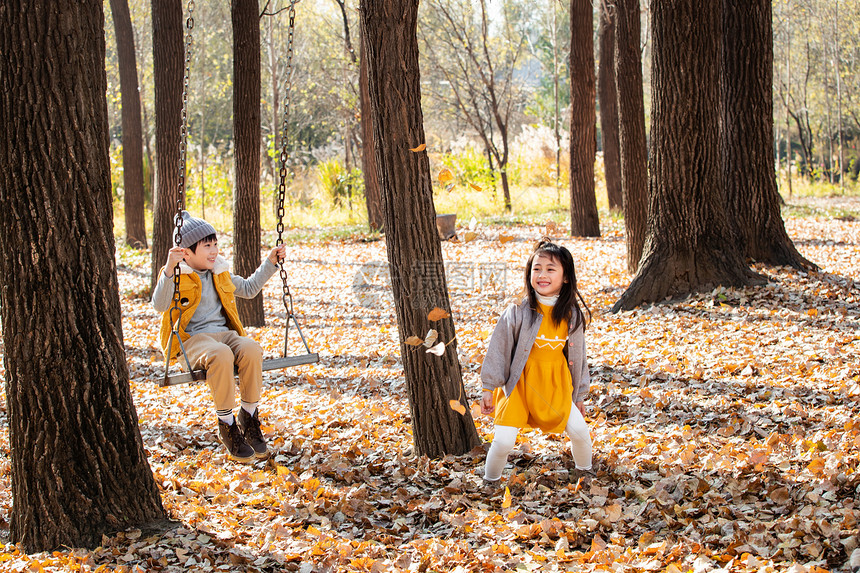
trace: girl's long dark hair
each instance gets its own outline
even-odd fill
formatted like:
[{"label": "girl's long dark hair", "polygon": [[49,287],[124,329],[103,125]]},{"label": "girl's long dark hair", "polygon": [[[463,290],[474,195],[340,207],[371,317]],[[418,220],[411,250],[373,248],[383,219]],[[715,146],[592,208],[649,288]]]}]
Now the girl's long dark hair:
[{"label": "girl's long dark hair", "polygon": [[533,252],[526,263],[525,272],[525,288],[532,309],[539,310],[537,294],[531,285],[531,267],[536,256],[541,255],[547,256],[561,265],[565,281],[563,284],[557,301],[552,310],[551,317],[556,326],[566,319],[571,326],[570,330],[576,330],[581,324],[584,330],[591,319],[591,313],[578,289],[573,257],[567,248],[551,242],[544,238],[537,243]]}]

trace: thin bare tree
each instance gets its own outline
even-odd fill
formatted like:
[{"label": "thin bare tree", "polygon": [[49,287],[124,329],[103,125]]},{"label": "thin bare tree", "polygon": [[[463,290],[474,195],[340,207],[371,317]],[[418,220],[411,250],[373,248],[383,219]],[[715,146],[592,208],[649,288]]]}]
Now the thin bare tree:
[{"label": "thin bare tree", "polygon": [[523,97],[519,81],[513,76],[524,53],[527,37],[525,30],[516,24],[521,16],[508,12],[511,8],[507,3],[503,3],[499,42],[494,42],[491,33],[487,0],[479,0],[476,14],[469,0],[429,0],[428,14],[433,23],[423,37],[423,47],[436,76],[444,80],[430,86],[429,91],[449,105],[482,140],[492,172],[494,161],[500,175],[506,211],[511,211],[511,194],[507,169],[510,156],[510,128]]}]

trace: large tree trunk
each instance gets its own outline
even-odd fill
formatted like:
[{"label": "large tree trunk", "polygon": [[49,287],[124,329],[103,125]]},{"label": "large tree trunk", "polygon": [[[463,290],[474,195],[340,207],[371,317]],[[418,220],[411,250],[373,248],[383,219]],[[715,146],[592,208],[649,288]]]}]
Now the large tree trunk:
[{"label": "large tree trunk", "polygon": [[[260,202],[261,78],[259,4],[257,0],[232,0],[232,10],[234,78],[233,105],[235,154],[235,178],[233,220],[234,232],[234,267],[237,274],[248,278],[260,264],[261,225],[260,220]],[[237,303],[240,319],[246,326],[265,326],[262,293],[251,299],[238,299]]]},{"label": "large tree trunk", "polygon": [[780,210],[780,201],[772,157],[774,148],[772,91],[773,75],[773,54],[772,9],[771,0],[723,0],[722,48],[723,52],[721,86],[722,116],[721,146],[726,203],[734,221],[742,253],[749,259],[775,265],[787,265],[800,269],[817,268],[799,253],[786,233]]},{"label": "large tree trunk", "polygon": [[0,12],[0,53],[0,75],[5,89],[0,90],[0,210],[0,299],[6,372],[5,389],[9,415],[13,502],[9,536],[29,552],[98,545],[103,534],[165,517],[143,445],[129,385],[123,345],[116,269],[108,146],[103,3],[99,0],[46,0],[25,2],[8,0]]},{"label": "large tree trunk", "polygon": [[595,75],[593,36],[593,8],[590,0],[571,0],[571,39],[570,62],[571,90],[570,198],[571,236],[595,237],[600,235],[599,220],[596,202],[594,179],[594,165],[596,150]]},{"label": "large tree trunk", "polygon": [[184,70],[182,0],[151,0],[153,35],[153,64],[155,89],[156,173],[157,177],[153,213],[153,229],[151,270],[151,285],[154,289],[159,270],[165,263],[169,249],[173,246],[173,233],[179,182],[178,174],[180,139],[182,86]]},{"label": "large tree trunk", "polygon": [[633,274],[637,271],[645,240],[648,211],[648,180],[647,163],[648,159],[646,133],[644,119],[644,103],[640,35],[640,9],[639,0],[615,0],[616,10],[616,70],[619,123],[620,163],[624,212],[628,272]]},{"label": "large tree trunk", "polygon": [[144,203],[142,134],[140,96],[138,88],[134,34],[127,0],[109,0],[115,28],[121,89],[123,161],[124,193],[124,206],[127,244],[135,248],[147,248]]},{"label": "large tree trunk", "polygon": [[360,32],[361,49],[360,54],[360,74],[359,78],[360,94],[360,104],[362,139],[362,166],[365,188],[365,197],[370,230],[383,230],[383,216],[375,155],[373,133],[373,121],[372,110],[369,99],[369,93],[367,63],[367,50],[364,45],[365,32],[362,28]]},{"label": "large tree trunk", "polygon": [[716,285],[737,286],[765,282],[747,267],[727,219],[722,188],[719,145],[720,4],[702,0],[651,0],[653,40],[652,87],[653,94],[651,146],[649,173],[649,211],[645,247],[636,277],[613,307],[613,311],[630,309],[644,302],[660,301],[669,296],[681,296]]},{"label": "large tree trunk", "polygon": [[[427,314],[435,307],[449,309],[450,305],[441,249],[436,230],[429,163],[426,151],[414,152],[409,150],[425,142],[420,97],[420,79],[418,65],[417,22],[418,0],[363,0],[360,9],[368,59],[369,94],[372,108],[376,157],[380,177],[387,251],[409,399],[416,453],[433,457],[468,452],[480,442],[468,407],[462,415],[449,407],[450,399],[466,403],[452,317],[431,323]],[[448,345],[439,357],[404,343],[409,336],[424,336],[430,328],[438,330],[439,340]]]},{"label": "large tree trunk", "polygon": [[604,168],[609,208],[618,211],[623,205],[623,200],[620,168],[618,100],[615,71],[616,15],[616,8],[614,0],[602,0],[600,4],[599,33],[599,60],[598,87]]}]

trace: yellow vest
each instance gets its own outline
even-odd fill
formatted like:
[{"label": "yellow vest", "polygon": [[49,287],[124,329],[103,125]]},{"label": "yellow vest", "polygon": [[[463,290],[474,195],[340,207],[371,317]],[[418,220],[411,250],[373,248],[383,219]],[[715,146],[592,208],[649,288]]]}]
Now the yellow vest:
[{"label": "yellow vest", "polygon": [[[193,271],[189,273],[181,273],[179,284],[180,307],[182,311],[178,329],[179,336],[183,343],[190,337],[185,330],[201,300],[202,285],[199,275]],[[228,271],[224,271],[213,275],[213,282],[226,316],[227,326],[241,336],[247,336],[239,318],[234,294],[235,289]],[[173,302],[170,308],[163,315],[160,331],[161,344],[164,355],[171,359],[179,355],[180,351],[179,341],[174,338],[169,353],[167,346],[172,328],[172,322],[178,318],[178,311],[170,312],[173,308]],[[159,273],[164,272],[163,267]]]}]

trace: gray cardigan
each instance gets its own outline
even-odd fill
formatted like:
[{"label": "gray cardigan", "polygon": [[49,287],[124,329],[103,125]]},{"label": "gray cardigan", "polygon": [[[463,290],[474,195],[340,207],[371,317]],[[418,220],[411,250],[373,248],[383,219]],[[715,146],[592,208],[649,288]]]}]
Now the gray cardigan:
[{"label": "gray cardigan", "polygon": [[[507,397],[511,394],[521,375],[539,331],[543,315],[530,308],[528,297],[521,302],[509,305],[500,317],[491,337],[481,371],[482,387],[488,390],[503,387]],[[569,331],[564,353],[567,358],[573,385],[573,403],[583,401],[590,388],[590,376],[587,361],[584,328],[582,324],[574,331]]]}]

